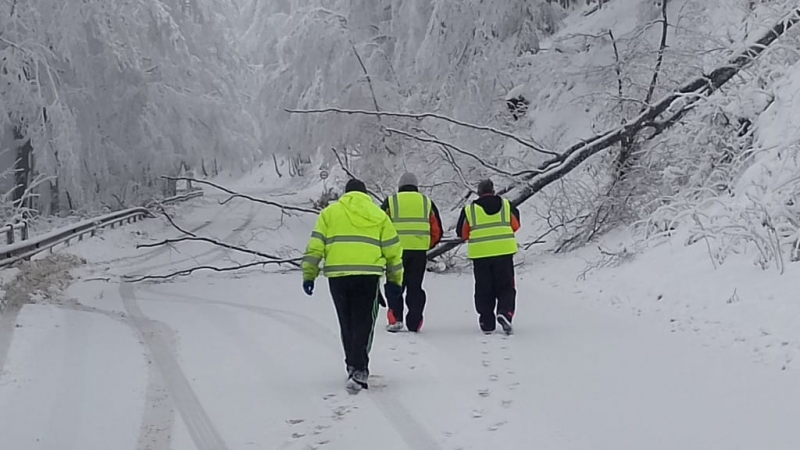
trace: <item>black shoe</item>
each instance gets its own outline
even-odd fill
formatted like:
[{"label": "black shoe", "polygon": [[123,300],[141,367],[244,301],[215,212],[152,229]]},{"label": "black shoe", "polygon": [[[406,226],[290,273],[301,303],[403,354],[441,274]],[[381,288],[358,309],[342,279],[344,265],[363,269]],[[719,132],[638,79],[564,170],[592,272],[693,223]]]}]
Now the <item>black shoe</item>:
[{"label": "black shoe", "polygon": [[497,314],[497,322],[499,323],[503,330],[506,335],[511,335],[513,332],[513,328],[511,322],[508,318],[501,314]]}]

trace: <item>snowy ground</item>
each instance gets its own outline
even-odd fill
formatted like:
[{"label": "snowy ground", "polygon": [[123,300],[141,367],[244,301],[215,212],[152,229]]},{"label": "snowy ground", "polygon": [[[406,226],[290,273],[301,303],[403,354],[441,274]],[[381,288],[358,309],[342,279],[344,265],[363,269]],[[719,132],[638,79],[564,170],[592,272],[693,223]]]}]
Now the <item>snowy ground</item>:
[{"label": "snowy ground", "polygon": [[[0,321],[0,430],[4,449],[359,449],[363,448],[404,449],[800,449],[800,381],[791,360],[800,347],[798,306],[790,292],[798,270],[779,276],[747,266],[727,265],[715,273],[699,249],[663,246],[621,266],[589,272],[584,282],[578,279],[590,250],[563,257],[529,257],[519,276],[518,313],[514,337],[480,335],[472,305],[471,275],[429,275],[426,281],[429,301],[423,333],[390,335],[378,328],[372,357],[373,385],[367,393],[348,397],[334,311],[323,281],[312,299],[301,293],[299,272],[279,273],[256,270],[233,275],[202,272],[164,284],[121,284],[118,275],[168,272],[198,264],[228,265],[243,258],[202,244],[181,244],[175,249],[135,250],[133,244],[177,235],[161,221],[152,220],[113,231],[65,250],[87,259],[88,264],[71,272],[78,278],[60,299],[42,298],[21,308],[11,324],[6,313]],[[284,218],[284,227],[274,209],[237,200],[220,207],[215,195],[178,207],[179,223],[202,234],[271,251],[303,247],[314,218]],[[275,196],[292,190],[270,180],[270,188],[250,188],[251,193]],[[311,198],[306,192],[281,197],[286,203]]]}]

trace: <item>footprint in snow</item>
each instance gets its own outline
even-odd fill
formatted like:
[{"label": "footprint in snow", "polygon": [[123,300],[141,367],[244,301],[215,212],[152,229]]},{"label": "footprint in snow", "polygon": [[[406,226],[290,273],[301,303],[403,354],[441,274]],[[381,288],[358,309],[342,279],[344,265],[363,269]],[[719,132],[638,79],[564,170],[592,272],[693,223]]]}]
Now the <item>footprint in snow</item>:
[{"label": "footprint in snow", "polygon": [[296,425],[304,422],[306,420],[302,419],[289,419],[288,418],[287,423],[291,425]]},{"label": "footprint in snow", "polygon": [[293,439],[297,439],[301,438],[305,436],[305,433],[299,432],[295,432],[291,435]]},{"label": "footprint in snow", "polygon": [[491,374],[489,377],[489,380],[492,381],[497,381],[499,380],[499,376],[495,374]]},{"label": "footprint in snow", "polygon": [[485,398],[489,396],[490,394],[490,390],[488,389],[482,389],[478,391],[478,395]]},{"label": "footprint in snow", "polygon": [[335,408],[334,408],[332,412],[333,412],[333,416],[332,416],[334,420],[339,420],[343,419],[350,411],[350,408],[347,406],[339,406]]},{"label": "footprint in snow", "polygon": [[514,400],[507,399],[509,400],[501,400],[501,406],[505,408],[509,408],[511,405],[513,401]]},{"label": "footprint in snow", "polygon": [[485,367],[489,367],[490,365],[490,361],[486,360],[483,360],[482,362],[482,366]]},{"label": "footprint in snow", "polygon": [[479,418],[483,417],[483,411],[481,410],[477,410],[477,409],[472,411],[472,417],[476,419]]},{"label": "footprint in snow", "polygon": [[504,421],[500,421],[502,422],[498,422],[488,427],[488,430],[491,431],[496,431],[505,424],[508,422]]},{"label": "footprint in snow", "polygon": [[331,427],[330,426],[324,425],[317,425],[314,430],[313,434],[316,435],[318,435],[322,433],[327,429]]}]

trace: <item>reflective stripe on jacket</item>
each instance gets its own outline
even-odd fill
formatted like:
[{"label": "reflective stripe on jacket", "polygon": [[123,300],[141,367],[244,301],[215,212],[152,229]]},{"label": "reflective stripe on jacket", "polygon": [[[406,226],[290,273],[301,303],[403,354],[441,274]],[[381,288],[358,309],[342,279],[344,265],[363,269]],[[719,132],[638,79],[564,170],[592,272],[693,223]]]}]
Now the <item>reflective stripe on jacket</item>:
[{"label": "reflective stripe on jacket", "polygon": [[499,212],[492,215],[486,214],[483,208],[476,204],[472,204],[465,207],[465,214],[470,230],[468,240],[468,258],[473,259],[515,254],[517,250],[517,243],[512,224],[512,211],[511,204],[507,199],[503,199],[503,205]]},{"label": "reflective stripe on jacket", "polygon": [[418,192],[399,192],[388,199],[389,215],[394,225],[404,250],[429,250],[431,242],[431,226],[430,222],[431,208],[431,200],[426,196]]},{"label": "reflective stripe on jacket", "polygon": [[320,274],[319,264],[324,260],[323,274],[327,277],[335,277],[366,274],[381,275],[386,274],[387,280],[397,284],[402,284],[403,269],[402,260],[402,249],[399,238],[393,224],[382,210],[372,202],[369,196],[360,192],[348,192],[336,202],[325,208],[320,214],[308,244],[302,265],[304,280],[313,280]]}]

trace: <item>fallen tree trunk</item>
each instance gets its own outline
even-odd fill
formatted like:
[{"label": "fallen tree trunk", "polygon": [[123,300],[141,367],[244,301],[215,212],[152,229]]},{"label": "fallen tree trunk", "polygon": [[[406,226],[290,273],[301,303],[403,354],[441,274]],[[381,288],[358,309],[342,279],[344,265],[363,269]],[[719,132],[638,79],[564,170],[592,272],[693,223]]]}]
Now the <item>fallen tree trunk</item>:
[{"label": "fallen tree trunk", "polygon": [[[550,184],[566,175],[590,157],[610,148],[624,139],[634,139],[638,133],[649,128],[655,133],[660,133],[672,126],[689,111],[694,108],[699,100],[714,93],[762,53],[774,42],[800,21],[800,7],[798,7],[768,30],[762,37],[710,73],[697,77],[648,108],[638,116],[619,127],[592,138],[575,144],[559,155],[550,159],[539,165],[538,171],[524,177],[525,183],[522,187],[515,185],[499,191],[500,194],[512,193],[511,201],[515,206],[521,204]],[[449,241],[428,252],[428,260],[433,259],[459,246],[464,241]],[[685,102],[666,119],[661,121],[657,120],[681,99]]]}]

